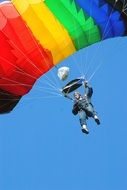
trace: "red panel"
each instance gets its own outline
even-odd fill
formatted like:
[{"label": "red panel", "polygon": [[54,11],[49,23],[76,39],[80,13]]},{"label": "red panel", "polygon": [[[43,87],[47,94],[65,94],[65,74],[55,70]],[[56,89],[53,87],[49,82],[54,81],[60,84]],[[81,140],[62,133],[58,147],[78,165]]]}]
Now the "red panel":
[{"label": "red panel", "polygon": [[16,58],[11,52],[12,48],[9,44],[7,40],[8,40],[1,31],[0,34],[0,68],[1,66],[0,73],[0,77],[5,76],[3,75],[7,76],[11,75],[9,74],[12,73],[14,66],[13,66],[9,63],[13,62],[12,63],[16,62]]},{"label": "red panel", "polygon": [[[19,14],[11,3],[8,3],[0,5],[0,67],[2,67],[2,73],[6,73],[4,79],[0,79],[0,88],[7,91],[17,95],[22,95],[27,93],[32,87],[32,86],[38,78],[54,66],[51,53],[47,50],[45,50],[42,46],[38,44],[37,40],[34,37],[31,32],[25,24]],[[5,80],[5,78],[7,79],[9,80]],[[16,81],[16,83],[13,82]]]}]

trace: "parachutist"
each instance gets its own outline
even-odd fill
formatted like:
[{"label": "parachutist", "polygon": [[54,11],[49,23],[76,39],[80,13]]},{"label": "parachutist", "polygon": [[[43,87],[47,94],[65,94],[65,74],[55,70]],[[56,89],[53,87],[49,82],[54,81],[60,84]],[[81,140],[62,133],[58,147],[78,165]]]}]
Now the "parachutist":
[{"label": "parachutist", "polygon": [[79,118],[81,127],[83,133],[84,133],[88,134],[89,132],[87,128],[87,124],[86,120],[90,117],[94,118],[95,122],[99,125],[100,123],[99,119],[92,103],[91,102],[91,98],[93,93],[93,89],[92,88],[88,83],[88,81],[84,81],[85,93],[83,96],[78,92],[75,92],[74,95],[74,103],[72,111],[73,114],[76,115],[78,114],[80,119]]}]

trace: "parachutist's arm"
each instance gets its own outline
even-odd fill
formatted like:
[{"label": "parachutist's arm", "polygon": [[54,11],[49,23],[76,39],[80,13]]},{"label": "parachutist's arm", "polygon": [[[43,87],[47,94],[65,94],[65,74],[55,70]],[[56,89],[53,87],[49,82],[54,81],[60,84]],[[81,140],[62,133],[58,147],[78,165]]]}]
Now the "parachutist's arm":
[{"label": "parachutist's arm", "polygon": [[74,115],[77,115],[79,110],[78,103],[74,103],[73,107],[72,112]]},{"label": "parachutist's arm", "polygon": [[73,98],[68,95],[69,94],[63,93],[65,98],[67,98],[71,100],[73,100]]},{"label": "parachutist's arm", "polygon": [[91,98],[93,93],[93,89],[88,83],[88,81],[85,81],[84,83],[86,95],[90,98]]}]

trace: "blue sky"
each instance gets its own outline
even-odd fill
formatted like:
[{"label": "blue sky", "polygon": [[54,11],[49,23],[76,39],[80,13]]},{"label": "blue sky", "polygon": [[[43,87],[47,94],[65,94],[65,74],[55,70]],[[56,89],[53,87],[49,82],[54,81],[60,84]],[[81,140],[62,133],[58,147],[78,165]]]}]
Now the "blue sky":
[{"label": "blue sky", "polygon": [[[64,61],[61,65],[66,65],[70,67],[70,75],[68,80],[81,76],[79,71],[82,67],[82,64],[87,64],[86,69],[90,64],[89,77],[101,62],[101,67],[91,81],[94,89],[93,102],[101,119],[101,125],[97,126],[92,119],[88,121],[88,127],[91,133],[87,136],[82,134],[77,116],[73,116],[71,112],[72,106],[72,102],[61,97],[56,98],[48,93],[46,94],[42,86],[51,87],[47,84],[47,80],[51,80],[53,84],[59,82],[59,88],[65,84],[58,81],[56,68],[45,76],[40,78],[30,93],[26,96],[24,96],[14,111],[10,114],[0,116],[0,190],[86,190],[127,190],[127,152],[126,150],[127,140],[126,136],[127,132],[127,105],[126,101],[127,93],[126,85],[127,77],[126,70],[127,72],[126,56],[127,38],[117,38],[119,39],[107,40],[99,45],[97,44],[81,51],[72,57]],[[53,89],[49,92],[56,93]],[[51,98],[44,98],[47,96],[51,96]]]}]

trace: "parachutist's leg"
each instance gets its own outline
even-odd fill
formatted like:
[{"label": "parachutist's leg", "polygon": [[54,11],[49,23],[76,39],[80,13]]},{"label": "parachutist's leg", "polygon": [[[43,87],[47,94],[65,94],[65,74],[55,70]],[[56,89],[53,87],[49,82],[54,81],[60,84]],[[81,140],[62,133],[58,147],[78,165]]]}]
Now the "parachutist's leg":
[{"label": "parachutist's leg", "polygon": [[87,108],[87,112],[88,116],[94,118],[95,122],[99,125],[100,125],[100,121],[95,110],[94,109],[93,105],[89,104],[89,106]]},{"label": "parachutist's leg", "polygon": [[85,111],[81,110],[83,111],[79,111],[79,119],[82,131],[84,133],[88,134],[89,132],[87,128],[86,118],[87,118]]},{"label": "parachutist's leg", "polygon": [[86,115],[85,111],[81,110],[83,111],[79,111],[79,118],[81,126],[83,125],[87,125],[86,120]]},{"label": "parachutist's leg", "polygon": [[98,125],[100,125],[100,121],[95,110],[93,110],[93,117],[95,121],[97,124]]}]

